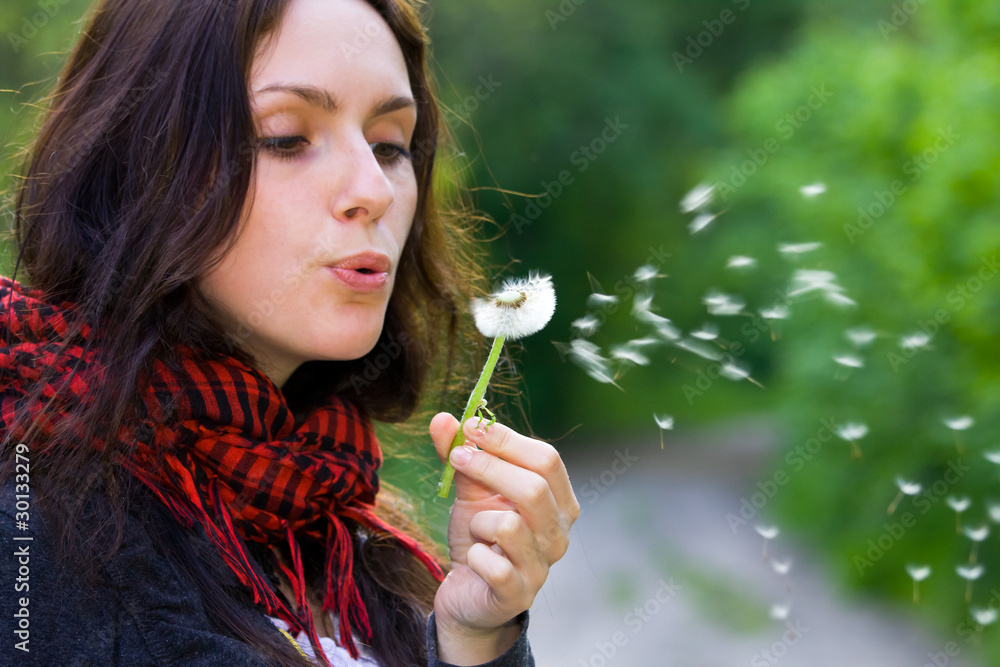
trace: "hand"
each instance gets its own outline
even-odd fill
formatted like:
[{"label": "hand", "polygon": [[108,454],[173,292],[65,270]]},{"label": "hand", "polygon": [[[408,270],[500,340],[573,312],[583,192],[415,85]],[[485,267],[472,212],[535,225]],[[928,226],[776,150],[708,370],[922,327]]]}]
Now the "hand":
[{"label": "hand", "polygon": [[[521,435],[497,422],[486,431],[476,427],[478,419],[472,418],[465,425],[467,444],[453,450],[450,460],[456,471],[454,482],[456,498],[450,514],[448,537],[451,570],[437,591],[434,607],[438,631],[439,658],[454,664],[478,665],[502,655],[516,640],[521,630],[512,619],[529,608],[547,577],[549,567],[567,552],[570,526],[579,517],[580,509],[564,465],[553,445]],[[453,416],[440,412],[430,423],[430,433],[443,463],[459,425]],[[481,449],[469,452],[470,443]],[[463,451],[469,453],[468,460],[461,459]]]}]

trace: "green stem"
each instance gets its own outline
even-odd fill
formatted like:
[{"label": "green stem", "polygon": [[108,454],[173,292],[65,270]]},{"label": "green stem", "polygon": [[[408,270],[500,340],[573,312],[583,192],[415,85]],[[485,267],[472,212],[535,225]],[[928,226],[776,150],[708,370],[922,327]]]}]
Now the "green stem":
[{"label": "green stem", "polygon": [[[488,358],[466,406],[456,434],[449,449],[448,455],[455,448],[465,443],[463,428],[464,423],[473,416],[483,397],[499,357],[505,339],[502,335],[495,338]],[[455,471],[448,458],[446,458],[446,467],[439,485],[438,496],[442,498],[448,498],[451,484]]]}]

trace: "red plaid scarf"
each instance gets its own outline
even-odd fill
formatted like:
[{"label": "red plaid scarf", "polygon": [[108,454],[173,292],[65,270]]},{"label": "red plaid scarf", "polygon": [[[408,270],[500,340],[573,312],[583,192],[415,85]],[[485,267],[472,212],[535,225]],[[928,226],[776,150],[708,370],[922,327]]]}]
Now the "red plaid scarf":
[{"label": "red plaid scarf", "polygon": [[[380,448],[369,423],[351,403],[331,396],[297,428],[280,389],[259,371],[223,354],[209,361],[196,361],[192,349],[184,347],[180,374],[156,361],[155,376],[142,395],[148,413],[136,424],[122,428],[121,439],[133,444],[122,464],[157,494],[186,528],[198,521],[238,579],[253,592],[255,602],[289,623],[294,632],[306,631],[318,656],[327,664],[315,627],[306,594],[300,546],[301,540],[315,540],[325,545],[323,608],[339,614],[341,642],[355,659],[359,655],[351,629],[357,627],[366,642],[372,637],[367,613],[353,580],[351,534],[341,519],[348,518],[374,531],[390,534],[422,561],[439,582],[444,576],[441,566],[412,539],[378,518],[373,511],[379,486],[377,471],[382,461]],[[6,433],[31,384],[46,381],[46,398],[68,383],[69,400],[85,399],[89,385],[104,379],[93,352],[72,344],[60,358],[58,353],[69,325],[66,315],[75,308],[73,302],[45,303],[42,293],[0,275],[0,308],[7,309],[0,320],[0,431]],[[245,540],[270,544],[287,541],[293,567],[277,562],[291,583],[299,610],[288,609],[246,549]],[[47,420],[43,434],[49,433],[64,411]],[[81,343],[89,338],[90,328],[83,326]],[[154,463],[161,454],[165,466]]]}]

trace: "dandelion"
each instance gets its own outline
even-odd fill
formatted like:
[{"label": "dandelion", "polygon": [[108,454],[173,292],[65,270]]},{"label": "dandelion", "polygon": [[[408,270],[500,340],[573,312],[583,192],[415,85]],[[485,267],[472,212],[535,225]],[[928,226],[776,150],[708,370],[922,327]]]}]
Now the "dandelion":
[{"label": "dandelion", "polygon": [[862,326],[849,329],[845,332],[845,336],[857,347],[861,348],[869,345],[876,339],[876,332],[870,328]]},{"label": "dandelion", "polygon": [[972,582],[978,579],[982,576],[984,569],[982,565],[966,566],[961,565],[956,567],[956,571],[961,578],[967,580],[966,601],[967,603],[971,602],[972,588]]},{"label": "dandelion", "polygon": [[852,448],[852,458],[861,458],[862,452],[856,442],[866,436],[869,430],[867,425],[857,422],[850,422],[836,428],[836,435],[843,440],[849,442]]},{"label": "dandelion", "polygon": [[930,575],[932,570],[930,566],[920,566],[909,564],[905,566],[907,572],[913,581],[913,601],[915,604],[919,602],[919,596],[918,583],[926,579]]},{"label": "dandelion", "polygon": [[590,314],[575,320],[571,323],[571,328],[577,331],[581,336],[588,337],[596,333],[600,325],[600,321],[596,315]]},{"label": "dandelion", "polygon": [[[531,272],[527,278],[515,278],[504,281],[499,290],[484,299],[474,299],[470,304],[476,326],[483,335],[494,339],[488,358],[463,413],[459,428],[449,450],[462,445],[465,440],[462,425],[485,405],[483,398],[505,340],[515,340],[540,331],[550,320],[556,307],[556,297],[550,276]],[[439,486],[438,495],[444,499],[448,496],[454,473],[454,469],[448,461]]]},{"label": "dandelion", "polygon": [[709,341],[714,340],[719,337],[719,327],[711,323],[706,323],[698,330],[690,332],[692,336],[701,340]]},{"label": "dandelion", "polygon": [[948,496],[945,502],[956,512],[956,533],[961,533],[961,523],[960,518],[962,513],[968,509],[971,503],[971,499],[967,496],[962,497]]},{"label": "dandelion", "polygon": [[990,530],[988,526],[984,524],[976,528],[965,528],[964,533],[973,543],[972,549],[970,553],[969,563],[973,565],[977,563],[978,548],[980,543],[988,537]]},{"label": "dandelion", "polygon": [[735,269],[739,270],[756,268],[757,264],[757,260],[755,258],[747,256],[737,255],[729,258],[725,268],[730,269]]},{"label": "dandelion", "polygon": [[864,365],[864,361],[858,356],[851,354],[844,354],[832,357],[834,361],[842,366],[850,368],[862,368]]},{"label": "dandelion", "polygon": [[713,201],[716,186],[703,183],[696,186],[684,196],[680,203],[680,210],[684,213],[690,213],[696,211],[705,209]]},{"label": "dandelion", "polygon": [[754,527],[756,532],[762,537],[764,541],[763,543],[762,560],[767,561],[767,543],[779,535],[780,531],[776,526],[758,524]]},{"label": "dandelion", "polygon": [[669,415],[662,415],[662,416],[654,414],[654,419],[660,429],[661,451],[664,447],[663,436],[663,431],[668,430],[672,430],[674,427],[674,417]]},{"label": "dandelion", "polygon": [[697,215],[689,224],[689,230],[691,234],[695,234],[703,230],[717,218],[719,214],[713,214],[704,212]]},{"label": "dandelion", "polygon": [[808,253],[820,248],[823,244],[819,242],[806,242],[808,243],[788,244],[780,244],[778,248],[779,253],[786,256],[796,256]]},{"label": "dandelion", "polygon": [[814,198],[826,192],[827,188],[825,184],[820,182],[800,187],[800,193],[807,198]]},{"label": "dandelion", "polygon": [[922,488],[921,484],[914,482],[910,482],[899,476],[896,479],[896,484],[899,492],[886,511],[890,514],[894,512],[902,498],[907,495],[912,496],[919,494]]},{"label": "dandelion", "polygon": [[951,418],[947,418],[943,419],[944,425],[955,433],[956,447],[958,454],[965,452],[960,437],[959,432],[967,430],[974,425],[974,419],[968,415]]}]

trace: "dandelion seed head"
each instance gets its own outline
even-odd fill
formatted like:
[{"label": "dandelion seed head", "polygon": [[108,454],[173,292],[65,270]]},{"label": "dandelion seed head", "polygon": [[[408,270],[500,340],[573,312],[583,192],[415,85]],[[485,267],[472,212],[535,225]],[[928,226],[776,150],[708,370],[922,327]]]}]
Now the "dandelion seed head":
[{"label": "dandelion seed head", "polygon": [[901,477],[896,477],[896,485],[903,494],[912,496],[920,493],[922,486],[920,483],[908,481]]},{"label": "dandelion seed head", "polygon": [[757,260],[752,257],[740,255],[729,257],[725,268],[730,269],[750,269],[757,266]]},{"label": "dandelion seed head", "polygon": [[555,293],[550,276],[532,273],[526,278],[511,278],[504,281],[499,290],[486,299],[473,299],[470,305],[477,327],[483,335],[492,338],[503,336],[513,340],[527,336],[540,330],[549,322],[555,310],[556,300]]},{"label": "dandelion seed head", "polygon": [[844,332],[846,336],[856,347],[865,347],[871,344],[876,339],[876,333],[873,329],[863,326],[850,329]]},{"label": "dandelion seed head", "polygon": [[971,506],[971,499],[967,496],[960,497],[952,496],[948,496],[945,500],[948,505],[955,511],[960,513],[965,511]]},{"label": "dandelion seed head", "polygon": [[658,415],[654,414],[654,419],[660,429],[665,430],[672,430],[674,427],[674,417],[670,415]]},{"label": "dandelion seed head", "polygon": [[984,571],[984,567],[981,565],[970,566],[960,565],[956,567],[956,571],[960,577],[968,581],[973,581],[979,579],[982,575]]},{"label": "dandelion seed head", "polygon": [[974,419],[970,416],[960,416],[953,418],[945,418],[943,421],[944,425],[948,428],[955,431],[963,431],[971,428],[974,424]]},{"label": "dandelion seed head", "polygon": [[837,363],[843,366],[853,368],[860,368],[864,367],[864,361],[858,356],[850,354],[843,354],[845,355],[834,356],[833,360]]},{"label": "dandelion seed head", "polygon": [[930,566],[907,564],[905,567],[910,577],[916,581],[923,581],[931,574],[932,570]]},{"label": "dandelion seed head", "polygon": [[756,524],[754,527],[756,532],[762,536],[765,540],[769,540],[773,539],[779,535],[780,531],[777,526]]},{"label": "dandelion seed head", "polygon": [[869,431],[868,426],[862,423],[856,422],[851,422],[837,427],[836,432],[837,436],[846,441],[856,441],[866,436]]},{"label": "dandelion seed head", "polygon": [[800,193],[807,198],[813,198],[826,192],[827,188],[825,184],[820,182],[807,185],[800,188]]},{"label": "dandelion seed head", "polygon": [[706,208],[712,202],[715,192],[715,185],[710,185],[705,183],[701,183],[696,186],[685,195],[680,203],[680,210],[684,213],[689,213]]}]

